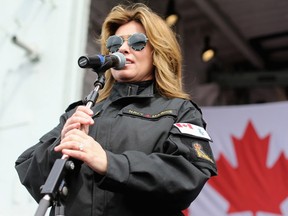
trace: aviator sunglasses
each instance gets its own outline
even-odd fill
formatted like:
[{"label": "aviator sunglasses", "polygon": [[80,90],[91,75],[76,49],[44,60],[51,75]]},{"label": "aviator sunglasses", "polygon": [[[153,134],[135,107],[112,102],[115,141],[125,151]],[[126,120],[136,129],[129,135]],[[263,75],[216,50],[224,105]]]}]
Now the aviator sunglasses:
[{"label": "aviator sunglasses", "polygon": [[[141,33],[136,33],[128,37],[128,39],[127,39],[129,47],[136,51],[141,51],[146,46],[148,39],[145,34]],[[117,52],[124,42],[125,41],[126,41],[123,37],[115,35],[112,35],[107,39],[106,46],[108,50],[112,53]]]}]

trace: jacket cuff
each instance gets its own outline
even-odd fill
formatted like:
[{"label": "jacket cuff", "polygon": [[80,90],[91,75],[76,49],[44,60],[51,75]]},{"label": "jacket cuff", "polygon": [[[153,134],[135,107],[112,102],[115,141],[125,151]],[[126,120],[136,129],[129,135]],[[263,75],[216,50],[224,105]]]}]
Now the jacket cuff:
[{"label": "jacket cuff", "polygon": [[115,154],[111,152],[107,151],[106,151],[108,163],[107,171],[105,176],[96,175],[96,181],[98,185],[101,189],[105,189],[109,188],[109,190],[119,191],[121,188],[125,187],[128,181],[129,177],[129,169],[130,171],[128,158],[124,155],[120,154]]}]

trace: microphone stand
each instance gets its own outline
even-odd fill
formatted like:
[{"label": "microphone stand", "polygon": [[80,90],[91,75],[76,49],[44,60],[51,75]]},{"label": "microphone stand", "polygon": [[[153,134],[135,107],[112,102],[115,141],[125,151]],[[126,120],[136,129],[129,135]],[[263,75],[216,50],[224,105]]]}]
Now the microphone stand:
[{"label": "microphone stand", "polygon": [[[69,160],[69,155],[63,155],[61,159],[56,159],[56,160],[47,178],[45,184],[41,188],[41,194],[44,194],[43,198],[40,200],[39,205],[34,216],[44,216],[47,210],[52,203],[55,207],[55,216],[64,216],[65,210],[64,203],[63,205],[62,198],[68,195],[68,189],[65,182],[64,178],[67,172],[74,170],[75,166],[73,161]],[[85,99],[86,107],[90,108],[95,105],[99,94],[99,90],[103,88],[105,84],[105,78],[103,71],[107,69],[101,67],[97,69],[93,68],[93,70],[99,75],[94,83],[94,89],[90,93]]]}]

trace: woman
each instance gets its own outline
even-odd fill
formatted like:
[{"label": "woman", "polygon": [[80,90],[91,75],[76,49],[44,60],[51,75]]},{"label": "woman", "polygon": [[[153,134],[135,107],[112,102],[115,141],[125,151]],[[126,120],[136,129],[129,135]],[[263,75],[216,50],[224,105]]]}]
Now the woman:
[{"label": "woman", "polygon": [[205,130],[206,124],[202,118],[201,110],[190,100],[188,95],[182,90],[181,73],[181,55],[179,45],[174,34],[161,18],[144,5],[139,3],[128,6],[119,5],[113,8],[103,24],[101,37],[102,53],[106,54],[118,52],[122,53],[126,59],[125,67],[119,70],[113,69],[106,72],[106,83],[99,96],[97,103],[91,109],[83,105],[72,106],[61,116],[59,125],[42,137],[39,143],[29,149],[20,156],[16,162],[16,167],[21,181],[37,202],[41,201],[42,196],[40,188],[45,182],[56,159],[64,154],[76,161],[77,169],[65,176],[65,180],[69,191],[63,202],[65,209],[65,215],[74,216],[96,216],[100,215],[111,216],[146,216],[157,215],[170,216],[183,215],[182,211],[187,208],[198,195],[209,178],[217,174],[216,166],[209,143],[210,139]]}]

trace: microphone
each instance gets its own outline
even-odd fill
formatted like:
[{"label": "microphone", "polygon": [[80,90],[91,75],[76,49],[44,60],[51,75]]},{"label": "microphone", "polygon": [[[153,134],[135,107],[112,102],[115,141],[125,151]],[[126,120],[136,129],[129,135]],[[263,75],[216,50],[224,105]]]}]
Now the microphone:
[{"label": "microphone", "polygon": [[125,57],[122,53],[118,52],[116,52],[111,55],[100,55],[86,56],[82,56],[78,59],[78,63],[79,67],[84,68],[91,68],[95,70],[98,70],[105,71],[111,68],[113,68],[117,70],[124,68],[126,62],[126,58]]}]

